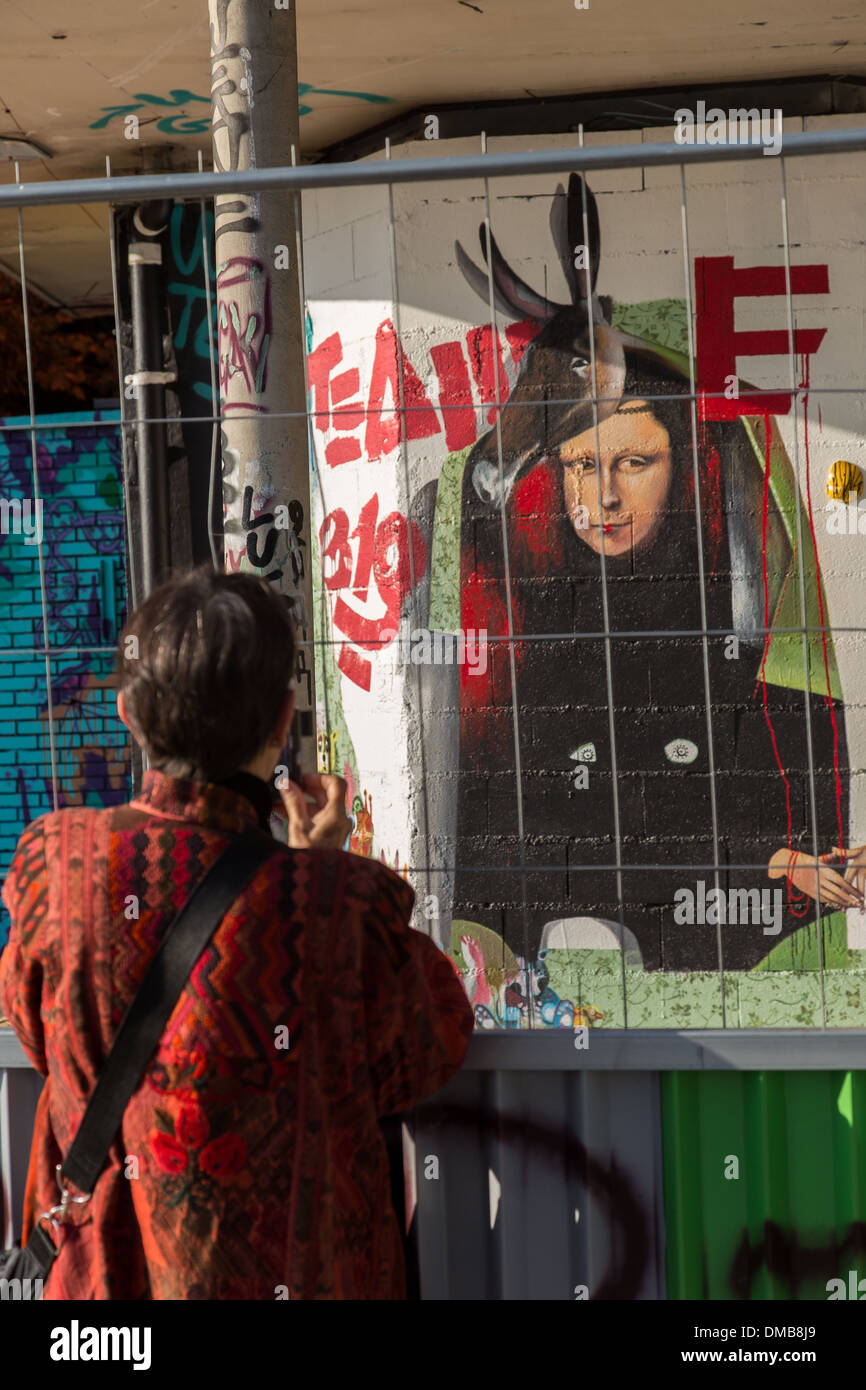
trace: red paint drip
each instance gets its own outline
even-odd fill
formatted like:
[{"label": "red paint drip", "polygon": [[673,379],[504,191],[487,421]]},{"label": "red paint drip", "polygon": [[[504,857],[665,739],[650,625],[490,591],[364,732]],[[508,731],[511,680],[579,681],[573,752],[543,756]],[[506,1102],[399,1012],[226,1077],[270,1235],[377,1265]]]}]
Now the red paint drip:
[{"label": "red paint drip", "polygon": [[[811,491],[808,421],[808,396],[809,374],[808,354],[801,358],[802,368],[800,386],[804,391],[804,443],[806,479],[807,513],[815,567],[826,691],[825,701],[829,712],[833,731],[834,782],[837,817],[838,847],[844,848],[841,800],[841,778],[839,764],[839,734],[832,698],[826,632],[826,624]],[[791,851],[791,824],[790,787],[779,757],[775,736],[767,705],[765,666],[770,641],[767,569],[767,536],[770,465],[770,428],[769,415],[765,415],[766,456],[762,519],[762,564],[765,605],[765,627],[768,629],[761,666],[761,676],[765,716],[771,735],[775,755],[786,788],[787,832],[787,848]],[[809,895],[798,893],[788,876],[788,905],[794,916],[803,917],[808,910]],[[797,902],[803,904],[801,911],[795,904],[795,892]]]},{"label": "red paint drip", "polygon": [[[464,631],[484,632],[490,636],[510,636],[507,611],[498,578],[481,563],[469,574],[465,565],[461,596],[461,625]],[[472,671],[467,664],[460,667],[461,704],[481,707],[494,703],[494,653],[503,644],[495,643],[488,647],[488,661],[486,671],[482,674]]]},{"label": "red paint drip", "polygon": [[841,783],[838,747],[839,743],[838,730],[831,693],[824,607],[811,495],[808,415],[809,357],[804,355],[801,385],[804,389],[803,411],[808,518],[813,549],[822,643],[823,662],[825,671],[826,699],[833,730],[833,756],[838,837],[838,848],[844,848],[841,802]]},{"label": "red paint drip", "polygon": [[[708,562],[711,575],[715,575],[723,537],[723,512],[721,492],[722,469],[719,453],[710,440],[705,421],[698,421],[698,436],[699,482],[703,530],[708,542]],[[694,469],[688,468],[685,472],[683,485],[685,510],[693,513],[696,509]]]},{"label": "red paint drip", "polygon": [[715,574],[722,542],[723,530],[721,491],[721,459],[715,446],[708,447],[705,441],[701,456],[706,458],[706,478],[704,486],[706,493],[706,523],[710,546],[710,573]]},{"label": "red paint drip", "polygon": [[[764,715],[771,739],[774,754],[785,789],[786,815],[786,847],[792,853],[791,837],[792,821],[790,784],[782,763],[768,707],[765,668],[771,638],[767,566],[767,539],[769,492],[771,460],[770,436],[771,430],[769,414],[765,414],[765,470],[762,505],[762,574],[764,594],[764,612],[766,633],[759,678],[761,683]],[[795,889],[790,877],[786,875],[788,907],[794,916],[803,917],[808,909],[809,896]]]}]

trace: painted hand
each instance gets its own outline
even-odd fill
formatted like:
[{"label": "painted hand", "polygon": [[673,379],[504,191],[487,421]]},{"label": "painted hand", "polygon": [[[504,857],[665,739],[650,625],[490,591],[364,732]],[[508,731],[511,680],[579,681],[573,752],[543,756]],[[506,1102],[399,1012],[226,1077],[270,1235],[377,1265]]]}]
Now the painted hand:
[{"label": "painted hand", "polygon": [[866,891],[866,844],[856,847],[852,847],[846,850],[833,846],[833,856],[842,859],[843,863],[842,867],[846,880],[862,897]]},{"label": "painted hand", "polygon": [[835,855],[811,856],[797,851],[779,850],[770,861],[770,877],[786,876],[794,888],[821,903],[844,909],[856,907],[863,909],[865,904],[862,890],[848,882],[841,871],[830,866],[830,861],[837,860],[838,850]]},{"label": "painted hand", "polygon": [[352,823],[345,810],[346,784],[344,779],[334,774],[304,774],[299,784],[289,780],[288,787],[280,791],[288,822],[288,842],[291,848],[341,849],[350,833]]}]

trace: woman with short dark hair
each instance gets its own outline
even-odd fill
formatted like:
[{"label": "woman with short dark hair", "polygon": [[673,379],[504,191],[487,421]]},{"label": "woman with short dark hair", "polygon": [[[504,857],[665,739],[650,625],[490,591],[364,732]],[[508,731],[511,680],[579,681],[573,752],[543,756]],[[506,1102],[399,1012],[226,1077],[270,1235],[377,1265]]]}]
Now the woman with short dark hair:
[{"label": "woman with short dark hair", "polygon": [[[276,844],[217,928],[194,967],[126,1112],[91,1198],[71,1207],[45,1291],[47,1299],[397,1299],[405,1297],[403,1251],[379,1117],[412,1105],[437,1089],[462,1065],[473,1016],[454,968],[430,939],[408,926],[414,895],[406,883],[384,865],[341,850],[350,829],[341,777],[310,775],[282,792],[290,845]],[[151,767],[131,804],[107,809],[73,807],[44,816],[23,833],[3,893],[13,927],[0,963],[0,1001],[33,1065],[47,1078],[37,1113],[26,1196],[24,1237],[58,1198],[54,1171],[69,1149],[113,1038],[173,917],[223,849],[252,826],[268,830],[274,785],[293,711],[294,632],[285,602],[263,579],[201,571],[168,581],[131,617],[121,637],[118,711],[146,752]]]}]

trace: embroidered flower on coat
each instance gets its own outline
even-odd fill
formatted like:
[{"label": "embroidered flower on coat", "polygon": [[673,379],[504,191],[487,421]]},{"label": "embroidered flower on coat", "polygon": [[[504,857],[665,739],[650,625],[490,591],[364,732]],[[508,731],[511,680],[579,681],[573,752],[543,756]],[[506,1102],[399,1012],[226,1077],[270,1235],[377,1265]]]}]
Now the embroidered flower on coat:
[{"label": "embroidered flower on coat", "polygon": [[173,1175],[185,1172],[187,1168],[189,1155],[185,1147],[171,1135],[158,1132],[152,1138],[151,1145],[157,1165],[165,1172]]},{"label": "embroidered flower on coat", "polygon": [[203,1109],[184,1106],[181,1110],[176,1129],[177,1136],[181,1143],[197,1149],[206,1143],[210,1136],[210,1127],[205,1113]]},{"label": "embroidered flower on coat", "polygon": [[199,1160],[202,1171],[218,1179],[233,1176],[242,1168],[246,1158],[246,1150],[243,1138],[236,1134],[224,1134],[210,1142],[200,1153]]},{"label": "embroidered flower on coat", "polygon": [[162,1183],[170,1206],[177,1206],[186,1201],[193,1211],[204,1212],[213,1196],[213,1181],[223,1181],[238,1174],[247,1162],[246,1143],[240,1134],[225,1132],[212,1138],[210,1120],[202,1107],[183,1104],[176,1121],[166,1110],[156,1109],[155,1116],[162,1128],[153,1132],[150,1142],[156,1164],[169,1177]]}]

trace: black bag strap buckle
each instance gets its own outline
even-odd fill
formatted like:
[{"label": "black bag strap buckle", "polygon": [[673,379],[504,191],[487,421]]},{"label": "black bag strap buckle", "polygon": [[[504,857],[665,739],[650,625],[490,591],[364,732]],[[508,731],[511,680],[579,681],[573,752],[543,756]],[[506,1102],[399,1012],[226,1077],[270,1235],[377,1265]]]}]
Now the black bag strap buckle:
[{"label": "black bag strap buckle", "polygon": [[[34,1230],[56,1253],[72,1206],[89,1202],[127,1105],[147,1066],[195,963],[239,895],[260,866],[280,847],[276,841],[259,829],[249,829],[232,841],[206,872],[168,928],[123,1019],[84,1112],[77,1134],[56,1174],[60,1201],[39,1216]],[[53,1243],[42,1223],[48,1223],[56,1239]],[[69,1182],[84,1195],[73,1197]]]},{"label": "black bag strap buckle", "polygon": [[62,1165],[58,1164],[56,1168],[56,1179],[60,1195],[60,1202],[41,1214],[37,1220],[37,1225],[41,1225],[45,1220],[49,1222],[55,1237],[55,1243],[59,1248],[61,1227],[67,1221],[70,1205],[84,1205],[90,1201],[92,1194],[88,1193],[80,1196],[74,1196],[64,1180],[62,1173]]}]

